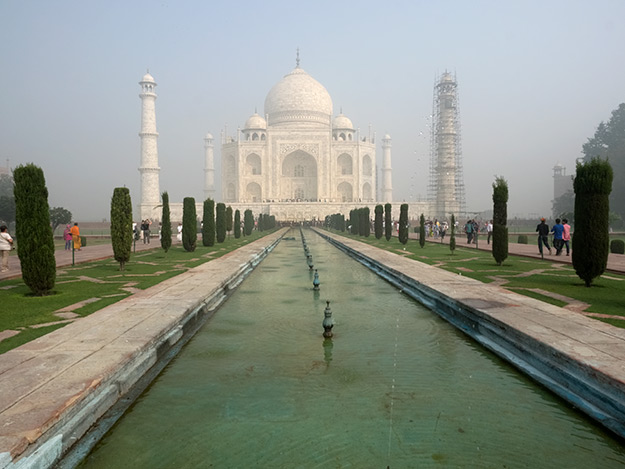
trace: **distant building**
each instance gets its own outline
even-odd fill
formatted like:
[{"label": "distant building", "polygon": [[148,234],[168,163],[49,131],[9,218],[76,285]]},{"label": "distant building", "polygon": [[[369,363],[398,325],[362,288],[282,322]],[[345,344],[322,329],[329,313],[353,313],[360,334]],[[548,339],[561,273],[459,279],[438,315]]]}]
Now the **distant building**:
[{"label": "distant building", "polygon": [[554,201],[566,193],[573,190],[573,175],[566,175],[566,167],[558,162],[553,168],[554,188]]}]

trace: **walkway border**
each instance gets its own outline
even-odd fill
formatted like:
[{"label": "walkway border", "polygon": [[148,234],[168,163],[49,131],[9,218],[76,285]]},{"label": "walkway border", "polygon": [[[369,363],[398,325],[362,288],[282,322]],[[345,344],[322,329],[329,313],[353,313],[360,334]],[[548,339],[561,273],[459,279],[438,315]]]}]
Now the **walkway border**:
[{"label": "walkway border", "polygon": [[277,246],[287,229],[281,229],[219,258],[210,261],[94,313],[83,319],[3,354],[0,366],[0,469],[38,469],[52,467],[75,444],[99,421],[101,431],[111,427],[123,412],[106,413],[117,403],[132,404],[131,394],[138,394],[137,384],[146,387],[244,279]]},{"label": "walkway border", "polygon": [[625,367],[622,359],[625,354],[625,331],[567,310],[487,284],[442,270],[366,244],[319,230],[314,230],[322,237],[446,320],[485,347],[588,415],[619,436],[625,439]]}]

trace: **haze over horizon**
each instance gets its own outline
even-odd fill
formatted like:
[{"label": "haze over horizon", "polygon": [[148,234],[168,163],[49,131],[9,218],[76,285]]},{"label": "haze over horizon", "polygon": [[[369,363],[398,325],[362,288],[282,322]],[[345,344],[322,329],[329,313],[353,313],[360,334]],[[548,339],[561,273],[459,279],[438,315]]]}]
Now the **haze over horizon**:
[{"label": "haze over horizon", "polygon": [[447,69],[456,74],[460,99],[464,176],[468,211],[475,212],[492,209],[492,182],[499,175],[509,182],[508,216],[550,216],[553,196],[553,165],[561,162],[572,175],[584,143],[625,99],[625,64],[621,52],[625,37],[620,19],[625,17],[625,1],[570,1],[378,2],[338,3],[324,0],[313,4],[289,1],[247,2],[174,2],[135,1],[131,2],[31,1],[3,1],[0,6],[0,166],[33,163],[44,168],[51,207],[60,206],[72,211],[76,222],[108,219],[113,188],[129,186],[134,206],[139,202],[140,122],[141,106],[139,81],[148,68],[158,84],[156,105],[161,191],[168,191],[172,203],[189,195],[203,201],[205,133],[214,134],[217,192],[220,200],[220,133],[226,126],[232,135],[256,109],[262,114],[265,97],[273,85],[295,67],[296,48],[300,49],[301,67],[324,86],[332,97],[335,116],[342,110],[362,133],[377,132],[378,168],[381,164],[381,136],[391,135],[394,201],[415,201],[427,196],[430,153],[430,118],[435,78]]}]

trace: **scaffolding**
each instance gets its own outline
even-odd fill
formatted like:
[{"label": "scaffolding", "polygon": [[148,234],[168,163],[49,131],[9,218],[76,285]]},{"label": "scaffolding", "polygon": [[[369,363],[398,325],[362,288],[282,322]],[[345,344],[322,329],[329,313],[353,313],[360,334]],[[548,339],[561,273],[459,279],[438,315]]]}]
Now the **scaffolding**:
[{"label": "scaffolding", "polygon": [[460,115],[458,94],[456,77],[447,71],[435,80],[433,102],[432,122],[430,140],[430,170],[428,186],[428,196],[434,209],[432,216],[443,219],[447,218],[453,213],[457,217],[464,216],[466,207],[462,160]]}]

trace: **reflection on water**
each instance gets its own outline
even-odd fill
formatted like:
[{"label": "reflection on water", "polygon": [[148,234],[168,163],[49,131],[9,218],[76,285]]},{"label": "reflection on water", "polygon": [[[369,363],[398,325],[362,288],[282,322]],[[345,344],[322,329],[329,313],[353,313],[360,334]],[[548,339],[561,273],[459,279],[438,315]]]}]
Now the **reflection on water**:
[{"label": "reflection on water", "polygon": [[[624,467],[625,451],[618,441],[428,311],[312,233],[305,236],[322,281],[321,292],[314,292],[298,232],[290,231],[298,240],[281,242],[148,389],[84,462],[84,467],[130,467],[309,468],[348,467],[358,468],[457,467]],[[325,301],[330,299],[335,323],[333,340],[322,338]]]}]

